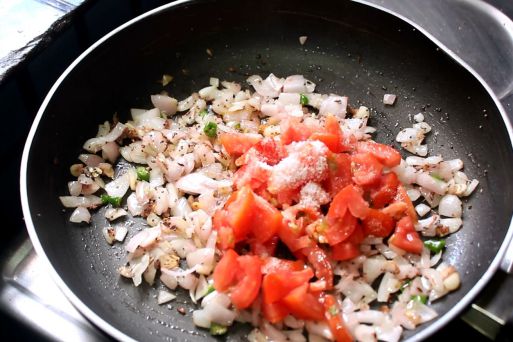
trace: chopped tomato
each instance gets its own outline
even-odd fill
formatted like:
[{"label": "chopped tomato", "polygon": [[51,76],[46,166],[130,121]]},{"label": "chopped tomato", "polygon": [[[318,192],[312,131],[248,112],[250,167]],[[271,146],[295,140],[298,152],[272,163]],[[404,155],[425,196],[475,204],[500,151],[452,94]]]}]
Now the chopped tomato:
[{"label": "chopped tomato", "polygon": [[266,189],[268,179],[270,175],[270,171],[261,163],[252,160],[248,164],[244,165],[235,172],[233,182],[236,188],[240,189],[245,186],[249,186],[253,190],[258,193]]},{"label": "chopped tomato", "polygon": [[407,214],[413,222],[414,223],[416,223],[418,219],[417,216],[415,209],[412,202],[408,195],[404,186],[400,185],[399,184],[397,191],[396,198],[395,196],[395,201],[400,202],[402,202],[406,204],[406,212]]},{"label": "chopped tomato", "polygon": [[420,254],[423,248],[423,243],[418,234],[415,230],[413,222],[409,216],[405,216],[400,220],[397,223],[394,234],[389,238],[388,242],[396,247],[411,253]]},{"label": "chopped tomato", "polygon": [[253,237],[256,242],[263,243],[267,241],[277,234],[279,229],[282,224],[282,217],[280,211],[274,207],[261,197],[255,194],[249,187],[246,186],[236,192],[234,192],[228,200],[224,208],[215,213],[213,221],[213,226],[219,233],[220,248],[232,248],[235,243],[242,241],[249,237]]},{"label": "chopped tomato", "polygon": [[348,185],[339,192],[333,199],[330,206],[327,216],[330,223],[339,218],[344,217],[346,211],[348,208],[352,215],[358,218],[364,218],[367,214],[369,207],[368,203],[363,199],[362,193],[359,189],[352,185]]},{"label": "chopped tomato", "polygon": [[309,262],[313,267],[315,272],[315,276],[320,280],[326,280],[326,289],[331,289],[333,285],[333,273],[332,266],[327,255],[325,251],[316,245],[315,246],[302,249],[302,253],[306,256]]},{"label": "chopped tomato", "polygon": [[353,180],[356,184],[363,186],[368,185],[374,185],[380,182],[381,175],[383,166],[378,159],[374,157],[371,153],[359,153],[351,156]]},{"label": "chopped tomato", "polygon": [[299,271],[303,270],[305,265],[302,260],[297,260],[293,261],[274,257],[268,257],[264,259],[264,263],[262,267],[262,273],[266,274],[269,273],[281,271]]},{"label": "chopped tomato", "polygon": [[359,224],[357,224],[353,232],[346,241],[359,245],[365,238],[365,233],[361,225]]},{"label": "chopped tomato", "polygon": [[282,271],[270,273],[264,276],[262,286],[263,301],[266,303],[272,303],[282,299],[284,297],[295,288],[308,282],[314,275],[313,271],[309,267],[301,271]]},{"label": "chopped tomato", "polygon": [[239,272],[237,259],[239,255],[232,249],[230,249],[225,252],[223,256],[219,262],[215,267],[213,276],[214,282],[214,287],[217,291],[222,292],[226,291],[232,284],[235,279],[236,274]]},{"label": "chopped tomato", "polygon": [[329,150],[336,153],[341,152],[345,150],[342,145],[341,142],[341,138],[338,136],[334,134],[323,132],[314,132],[310,137],[311,140],[317,140],[322,142],[327,146]]},{"label": "chopped tomato", "polygon": [[281,301],[289,310],[296,318],[307,320],[312,320],[319,321],[324,319],[324,310],[323,306],[316,297],[312,294],[308,292],[308,285],[306,283],[294,289]]},{"label": "chopped tomato", "polygon": [[313,132],[312,128],[308,126],[296,119],[290,118],[281,121],[280,128],[281,129],[280,138],[281,142],[285,145],[287,145],[293,142],[304,141],[308,139]]},{"label": "chopped tomato", "polygon": [[278,140],[271,138],[267,137],[262,140],[253,146],[253,148],[256,152],[256,154],[259,160],[271,166],[276,164],[287,155],[286,149],[282,143]]},{"label": "chopped tomato", "polygon": [[348,241],[345,241],[332,246],[332,252],[331,256],[333,260],[339,261],[343,261],[352,259],[360,255],[359,245]]},{"label": "chopped tomato", "polygon": [[367,216],[362,222],[363,229],[366,235],[372,235],[378,237],[387,237],[393,231],[395,224],[394,219],[390,216],[377,209],[370,208]]},{"label": "chopped tomato", "polygon": [[351,158],[349,154],[342,153],[338,154],[332,153],[327,156],[328,168],[328,175],[327,179],[323,182],[323,186],[326,190],[331,196],[335,196],[338,192],[348,185],[352,184],[351,165]]},{"label": "chopped tomato", "polygon": [[253,146],[259,142],[263,138],[259,134],[241,133],[221,133],[219,136],[219,140],[221,144],[229,155],[237,157],[245,153]]},{"label": "chopped tomato", "polygon": [[284,221],[280,227],[278,233],[281,240],[289,249],[291,252],[295,252],[312,244],[310,240],[305,234],[303,227],[299,226],[294,222]]},{"label": "chopped tomato", "polygon": [[328,228],[321,234],[325,236],[327,242],[331,245],[335,245],[347,239],[352,235],[356,228],[358,224],[357,219],[347,210],[342,218],[338,218],[332,221],[334,223],[328,223]]},{"label": "chopped tomato", "polygon": [[233,230],[235,242],[242,241],[248,235],[251,230],[252,215],[252,211],[255,205],[255,201],[254,194],[249,187],[244,187],[231,195],[234,199],[228,202],[228,206],[226,208],[227,215],[226,222]]},{"label": "chopped tomato", "polygon": [[231,289],[230,296],[232,302],[237,309],[244,309],[249,307],[257,297],[260,290],[262,280],[261,265],[261,260],[256,256],[245,255],[237,257],[238,268],[240,271],[239,277],[240,279],[235,286]]},{"label": "chopped tomato", "polygon": [[352,336],[348,330],[342,318],[341,309],[334,296],[330,295],[326,295],[324,298],[324,302],[325,316],[331,331],[334,337],[336,342],[348,342],[353,341]]},{"label": "chopped tomato", "polygon": [[400,164],[401,159],[401,155],[397,150],[390,146],[370,141],[363,142],[358,142],[357,147],[357,151],[360,153],[370,153],[376,158],[385,166],[390,167],[394,167]]},{"label": "chopped tomato", "polygon": [[391,203],[394,199],[397,193],[397,188],[399,184],[399,180],[394,172],[389,172],[391,173],[384,174],[381,178],[379,186],[376,188],[371,190],[370,195],[371,200],[373,207],[378,209],[382,208]]},{"label": "chopped tomato", "polygon": [[255,205],[251,217],[251,224],[252,234],[256,240],[258,242],[262,243],[269,240],[278,233],[278,231],[282,224],[282,215],[278,210],[261,197],[255,194],[254,196],[255,200]]},{"label": "chopped tomato", "polygon": [[290,205],[294,202],[298,202],[300,197],[300,192],[301,188],[296,188],[294,189],[285,189],[277,193],[275,197],[276,197],[276,201],[281,205]]},{"label": "chopped tomato", "polygon": [[265,319],[272,323],[276,323],[282,321],[290,312],[286,305],[281,302],[268,303],[262,302],[262,313]]},{"label": "chopped tomato", "polygon": [[235,237],[232,228],[227,226],[219,226],[221,227],[216,228],[218,233],[217,242],[222,251],[223,250],[231,249],[235,248]]}]

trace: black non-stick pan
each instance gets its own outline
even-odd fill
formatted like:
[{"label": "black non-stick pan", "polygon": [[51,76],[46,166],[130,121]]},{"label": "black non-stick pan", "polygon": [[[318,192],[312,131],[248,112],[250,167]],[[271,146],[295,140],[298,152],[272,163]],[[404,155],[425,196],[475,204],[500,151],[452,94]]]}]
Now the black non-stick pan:
[{"label": "black non-stick pan", "polygon": [[[206,85],[211,76],[243,82],[251,74],[268,75],[271,71],[279,76],[302,74],[316,83],[318,92],[348,95],[352,106],[364,104],[372,109],[371,125],[378,128],[377,141],[394,144],[394,137],[400,129],[411,125],[411,116],[421,111],[434,129],[427,139],[431,154],[441,154],[447,158],[461,158],[465,164],[465,173],[480,180],[479,188],[464,204],[464,228],[448,238],[445,260],[458,268],[462,278],[461,288],[433,305],[441,317],[412,331],[406,331],[403,337],[414,339],[427,337],[457,315],[473,298],[496,270],[511,233],[509,228],[513,206],[511,126],[499,103],[474,76],[418,31],[394,16],[360,3],[322,0],[313,1],[299,0],[259,1],[239,0],[179,1],[146,14],[128,23],[102,39],[75,61],[54,86],[42,106],[32,127],[24,152],[21,176],[21,192],[26,223],[36,251],[46,260],[56,281],[77,308],[95,324],[117,339],[192,341],[213,339],[206,331],[193,327],[191,311],[194,307],[185,292],[169,306],[158,306],[155,299],[156,290],[145,285],[136,288],[116,272],[126,256],[122,245],[108,246],[100,232],[106,223],[101,213],[96,215],[91,226],[68,223],[70,212],[63,210],[57,196],[67,194],[66,182],[70,180],[69,166],[75,162],[84,141],[96,133],[97,125],[118,113],[122,120],[127,118],[131,107],[150,107],[149,96],[164,90],[179,99]],[[382,102],[384,92],[398,94],[396,106],[386,108]],[[227,339],[239,341],[248,328],[238,324]],[[158,82],[164,73],[175,77],[165,88]],[[184,317],[176,310],[182,306],[188,309]],[[306,44],[300,45],[298,37],[308,36]],[[137,221],[130,232],[129,237],[136,231]]]}]

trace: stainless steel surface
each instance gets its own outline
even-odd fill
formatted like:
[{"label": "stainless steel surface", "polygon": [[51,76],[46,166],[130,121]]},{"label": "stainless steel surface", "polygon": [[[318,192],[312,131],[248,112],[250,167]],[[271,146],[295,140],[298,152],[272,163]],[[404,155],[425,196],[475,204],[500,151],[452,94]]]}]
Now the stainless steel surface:
[{"label": "stainless steel surface", "polygon": [[[502,102],[505,109],[513,117],[513,87],[513,22],[506,15],[484,1],[458,0],[453,1],[397,0],[367,0],[366,2],[381,6],[397,13],[414,22],[452,51],[480,75]],[[35,254],[28,239],[9,253],[2,271],[2,282],[0,286],[0,301],[12,314],[38,329],[44,335],[56,340],[101,340],[106,338],[94,327],[68,302],[54,283]],[[490,338],[494,338],[507,316],[511,314],[511,310],[504,298],[513,299],[510,289],[513,281],[503,275],[499,275],[491,281],[497,284],[493,288],[494,296],[486,296],[479,298],[463,316],[464,320]],[[510,245],[501,265],[502,270],[511,272],[513,267],[513,245]],[[23,42],[19,47],[9,49],[18,50],[23,56],[24,51],[38,41],[18,39],[18,43]],[[62,15],[65,11],[48,5],[47,13],[58,13]],[[6,65],[5,55],[0,53],[0,75]],[[36,1],[13,1],[17,3],[36,3]],[[3,2],[0,6],[0,18],[5,7]],[[50,22],[41,21],[42,26],[49,27]],[[53,1],[53,5],[57,6],[63,1]],[[5,32],[0,30],[0,37],[5,37]],[[21,32],[15,32],[14,37],[20,37]],[[67,1],[78,4],[82,1]],[[55,14],[55,19],[61,17]]]},{"label": "stainless steel surface", "polygon": [[94,327],[73,307],[53,281],[37,256],[29,240],[25,239],[21,244],[15,246],[6,254],[5,263],[1,271],[0,294],[0,305],[8,309],[9,313],[31,326],[43,335],[53,340],[66,341],[103,341],[108,339]]}]

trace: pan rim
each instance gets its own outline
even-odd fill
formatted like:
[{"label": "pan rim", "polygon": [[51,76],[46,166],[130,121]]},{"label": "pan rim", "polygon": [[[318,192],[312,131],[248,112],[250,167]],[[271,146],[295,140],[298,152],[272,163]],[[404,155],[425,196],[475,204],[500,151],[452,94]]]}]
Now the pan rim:
[{"label": "pan rim", "polygon": [[[196,2],[196,0],[179,0],[161,6],[140,15],[117,27],[95,42],[70,64],[53,85],[41,105],[31,126],[23,151],[20,170],[20,191],[22,208],[26,227],[31,241],[37,254],[46,266],[53,280],[68,299],[88,320],[115,339],[123,341],[135,341],[135,339],[118,329],[94,312],[71,290],[58,273],[44,250],[32,219],[28,198],[27,179],[27,167],[32,143],[40,122],[50,101],[61,84],[82,60],[106,41],[135,23],[163,11],[189,3]],[[513,237],[513,218],[510,218],[508,231],[496,255],[483,275],[455,306],[450,309],[429,326],[405,341],[413,341],[425,339],[444,326],[462,312],[485,286],[498,269],[500,264]],[[436,45],[457,63],[467,70],[484,88],[496,106],[506,127],[511,147],[513,150],[513,126],[501,102],[484,79],[471,67],[455,53],[424,29],[409,19],[391,10],[364,0],[352,0],[353,2],[376,9],[394,16],[417,30]]]}]

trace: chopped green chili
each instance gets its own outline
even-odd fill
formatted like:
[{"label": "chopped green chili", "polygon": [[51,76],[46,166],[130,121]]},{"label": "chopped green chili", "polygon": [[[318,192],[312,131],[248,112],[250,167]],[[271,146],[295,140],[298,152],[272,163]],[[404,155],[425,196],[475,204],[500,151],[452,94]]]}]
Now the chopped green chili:
[{"label": "chopped green chili", "polygon": [[120,206],[121,204],[121,197],[110,196],[106,194],[102,194],[101,196],[101,200],[103,204],[111,204],[114,206]]},{"label": "chopped green chili", "polygon": [[227,330],[228,330],[226,326],[220,325],[215,323],[211,323],[210,330],[210,334],[216,336],[226,334]]},{"label": "chopped green chili", "polygon": [[206,135],[211,138],[215,138],[217,135],[217,124],[214,122],[208,122],[204,127],[204,129],[203,130]]},{"label": "chopped green chili", "polygon": [[147,181],[151,180],[150,179],[150,175],[149,171],[146,168],[142,166],[138,166],[136,169],[137,177],[138,180]]},{"label": "chopped green chili", "polygon": [[411,298],[411,300],[419,302],[423,304],[426,304],[427,302],[427,296],[425,295],[412,295]]},{"label": "chopped green chili", "polygon": [[437,240],[432,239],[424,241],[424,246],[434,253],[439,253],[445,247],[446,243],[447,242],[443,239]]},{"label": "chopped green chili", "polygon": [[304,106],[309,104],[309,100],[307,96],[303,94],[300,94],[300,104]]}]

